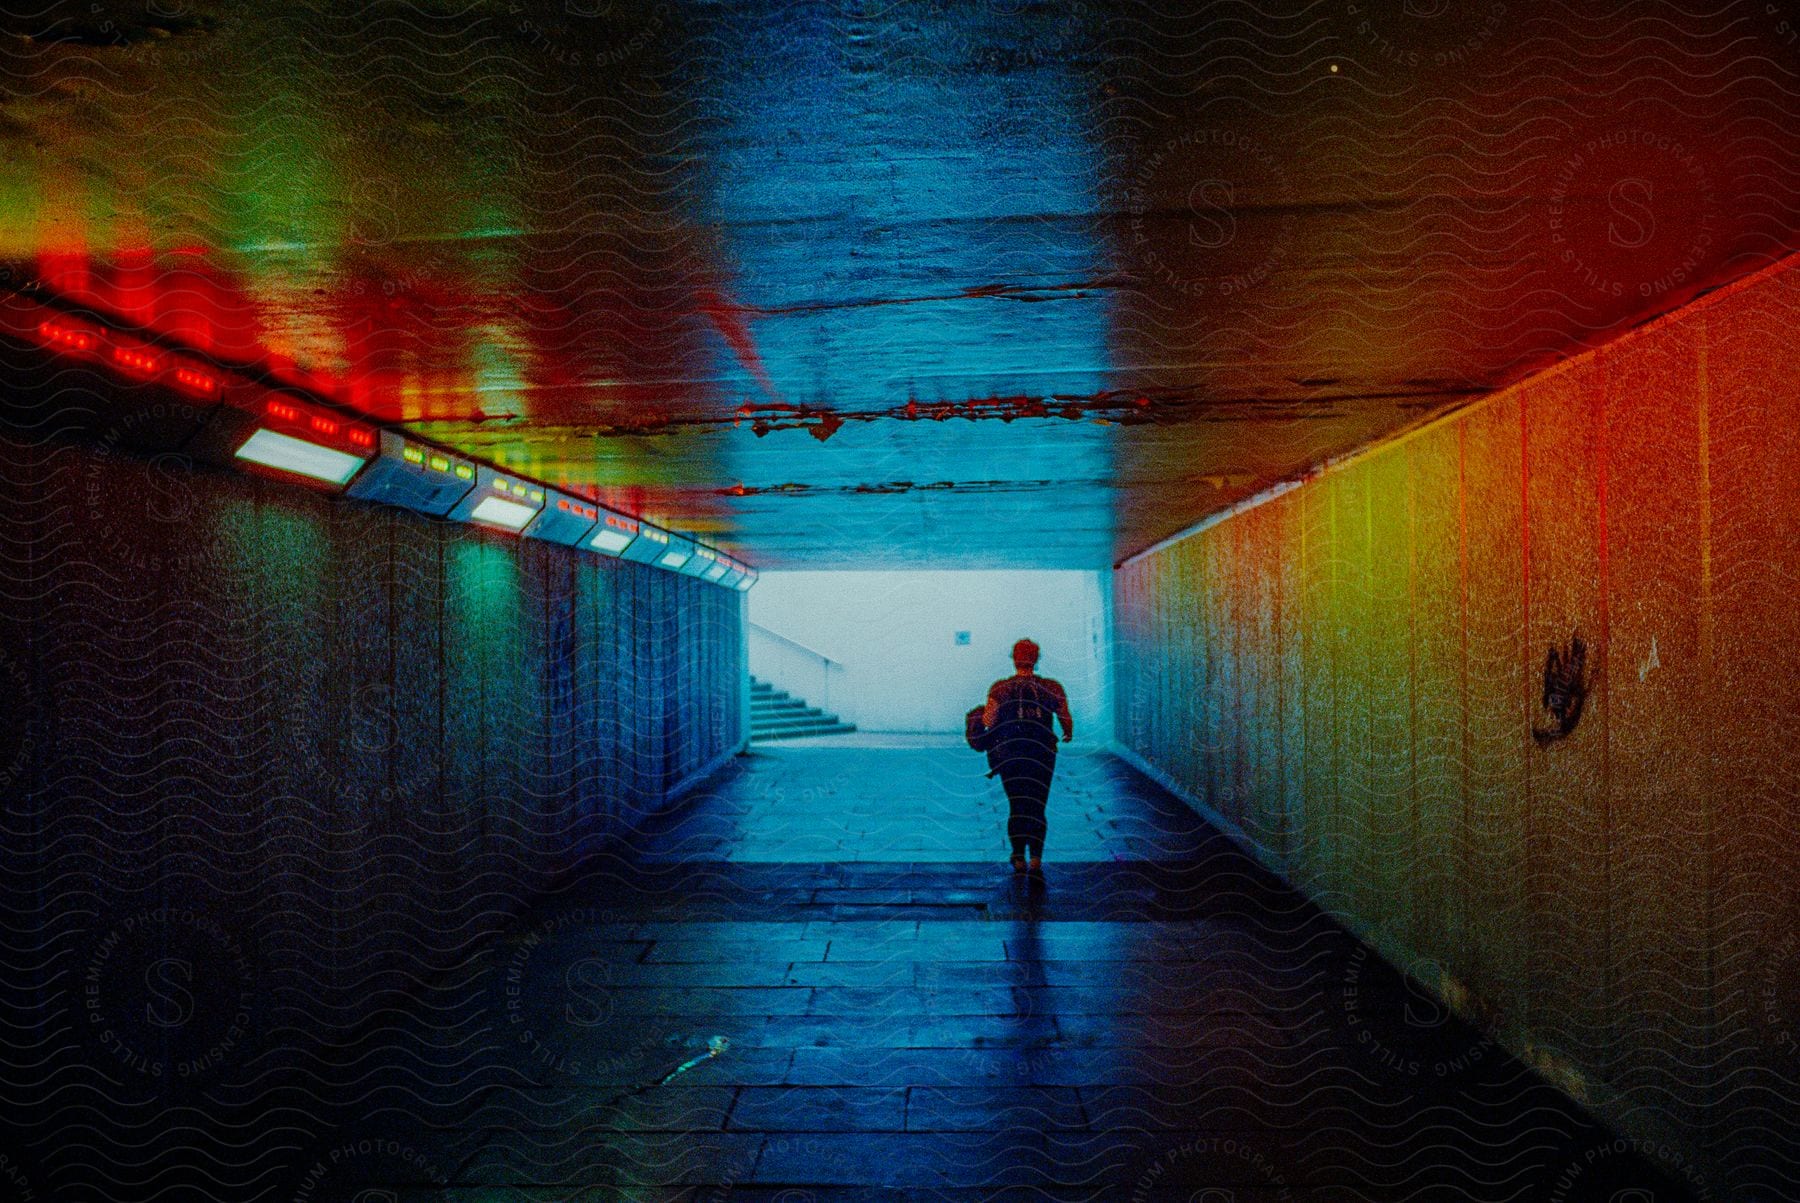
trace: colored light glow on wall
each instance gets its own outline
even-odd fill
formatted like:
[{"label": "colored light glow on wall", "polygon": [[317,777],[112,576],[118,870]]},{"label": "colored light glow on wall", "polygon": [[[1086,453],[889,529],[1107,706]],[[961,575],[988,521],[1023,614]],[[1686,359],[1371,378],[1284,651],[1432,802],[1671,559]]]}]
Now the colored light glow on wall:
[{"label": "colored light glow on wall", "polygon": [[472,521],[511,530],[520,530],[538,512],[533,507],[497,496],[489,496],[476,505],[470,516]]},{"label": "colored light glow on wall", "polygon": [[362,466],[366,460],[347,453],[292,437],[266,428],[257,430],[235,453],[238,458],[279,470],[338,485],[346,484]]},{"label": "colored light glow on wall", "polygon": [[601,530],[590,542],[589,546],[606,554],[617,554],[633,541],[634,535],[615,529],[607,528]]}]

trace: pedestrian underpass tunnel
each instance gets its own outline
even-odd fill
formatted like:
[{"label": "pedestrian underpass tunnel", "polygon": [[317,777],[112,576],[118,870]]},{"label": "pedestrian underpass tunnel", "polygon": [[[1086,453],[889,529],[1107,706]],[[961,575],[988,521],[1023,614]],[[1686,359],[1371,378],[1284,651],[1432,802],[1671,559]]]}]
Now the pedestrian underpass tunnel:
[{"label": "pedestrian underpass tunnel", "polygon": [[1800,13],[1762,2],[1675,6],[1005,3],[101,4],[1,14],[0,611],[4,802],[0,1198],[104,1200],[596,1199],[1773,1200],[1800,1196],[1799,638],[1800,358]]}]

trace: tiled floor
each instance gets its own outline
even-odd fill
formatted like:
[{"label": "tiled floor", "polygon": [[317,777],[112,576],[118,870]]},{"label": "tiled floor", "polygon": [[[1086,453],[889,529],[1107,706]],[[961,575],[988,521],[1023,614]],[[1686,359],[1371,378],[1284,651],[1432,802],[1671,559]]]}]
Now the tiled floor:
[{"label": "tiled floor", "polygon": [[[986,777],[986,758],[968,750],[959,737],[886,735],[861,733],[756,746],[739,774],[707,794],[708,805],[697,807],[661,841],[656,857],[770,863],[867,861],[944,863],[1004,861],[1008,851],[1004,836],[1006,804],[997,780]],[[1182,846],[1167,843],[1198,832],[1191,812],[1159,791],[1150,796],[1128,787],[1110,757],[1079,745],[1061,753],[1049,812],[1048,860],[1066,862],[1166,860],[1181,855]],[[858,903],[870,902],[866,891],[858,890]]]},{"label": "tiled floor", "polygon": [[610,858],[476,959],[490,1002],[482,1037],[471,1042],[469,1106],[427,1143],[435,1172],[398,1198],[499,1199],[1108,1199],[1256,1203],[1278,1200],[1673,1200],[1683,1197],[1604,1143],[1566,1104],[1478,1034],[1442,1018],[1311,907],[1271,879],[1169,796],[1098,751],[1068,753],[1052,796],[1048,883],[1031,887],[1005,870],[999,791],[973,754],[954,746],[760,748],[623,858]]}]

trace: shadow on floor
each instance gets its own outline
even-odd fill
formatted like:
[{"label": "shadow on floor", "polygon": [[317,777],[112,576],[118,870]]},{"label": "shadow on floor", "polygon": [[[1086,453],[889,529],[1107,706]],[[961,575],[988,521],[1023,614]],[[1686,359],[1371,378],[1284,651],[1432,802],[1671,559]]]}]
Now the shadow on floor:
[{"label": "shadow on floor", "polygon": [[1217,1202],[1434,1199],[1667,1203],[1688,1197],[1486,1039],[1444,1012],[1166,793],[1100,752],[1067,757],[1051,804],[1050,873],[1039,888],[1003,867],[996,788],[962,749],[866,748],[758,750],[640,839],[631,856],[606,855],[502,939],[473,949],[467,970],[411,1016],[433,1019],[423,1037],[466,1045],[466,1077],[458,1084],[387,1084],[343,1138],[410,1152],[330,1170],[337,1188],[379,1182],[401,1199],[1127,1199]]}]

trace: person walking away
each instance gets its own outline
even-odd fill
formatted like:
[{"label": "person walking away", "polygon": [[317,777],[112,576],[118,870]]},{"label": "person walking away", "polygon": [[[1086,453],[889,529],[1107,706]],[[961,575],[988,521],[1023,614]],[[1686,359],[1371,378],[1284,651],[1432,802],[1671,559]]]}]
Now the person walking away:
[{"label": "person walking away", "polygon": [[1014,872],[1040,876],[1044,840],[1047,833],[1046,806],[1054,771],[1057,748],[1054,724],[1060,722],[1065,743],[1072,740],[1073,725],[1066,694],[1059,682],[1035,675],[1041,648],[1029,638],[1018,640],[1011,652],[1016,674],[993,683],[988,693],[982,719],[988,728],[996,730],[996,766],[1009,803],[1008,836],[1012,848],[1011,862]]}]

